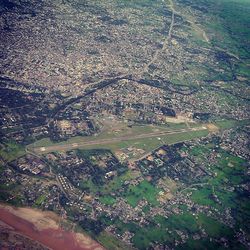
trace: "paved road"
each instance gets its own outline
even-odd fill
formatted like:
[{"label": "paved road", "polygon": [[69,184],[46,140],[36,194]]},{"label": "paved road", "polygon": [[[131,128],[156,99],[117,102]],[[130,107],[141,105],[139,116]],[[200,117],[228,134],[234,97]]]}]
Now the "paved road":
[{"label": "paved road", "polygon": [[165,50],[167,49],[168,43],[171,38],[172,34],[173,26],[174,26],[175,12],[174,6],[172,0],[169,0],[169,5],[166,4],[166,6],[169,6],[172,12],[171,21],[167,36],[166,37],[163,43],[163,47],[161,49],[157,50],[153,57],[144,68],[142,72],[142,74],[148,71],[149,66],[153,64],[157,59],[158,58],[160,53]]},{"label": "paved road", "polygon": [[206,130],[208,128],[204,127],[199,127],[195,128],[183,129],[169,131],[159,132],[153,132],[151,133],[128,136],[116,137],[108,139],[98,139],[90,141],[84,141],[77,143],[70,143],[72,144],[67,143],[59,145],[55,145],[46,147],[37,147],[33,149],[34,152],[39,154],[43,153],[42,154],[55,151],[61,151],[70,150],[78,148],[83,148],[84,146],[89,147],[87,146],[99,145],[103,145],[122,142],[131,140],[142,139],[159,137],[167,135],[183,133],[184,132],[189,132]]}]

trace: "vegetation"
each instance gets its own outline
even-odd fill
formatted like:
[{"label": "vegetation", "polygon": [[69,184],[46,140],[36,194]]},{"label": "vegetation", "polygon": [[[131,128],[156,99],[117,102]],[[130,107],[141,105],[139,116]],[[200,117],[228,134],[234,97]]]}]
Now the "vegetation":
[{"label": "vegetation", "polygon": [[107,196],[101,196],[99,199],[101,202],[107,205],[113,205],[116,201],[117,200],[113,197],[109,195],[105,195]]},{"label": "vegetation", "polygon": [[99,242],[106,247],[106,249],[123,250],[128,250],[129,248],[130,247],[126,245],[119,240],[117,239],[112,235],[104,231],[103,231],[96,237]]},{"label": "vegetation", "polygon": [[0,157],[2,157],[5,161],[9,162],[14,160],[19,157],[20,157],[26,154],[25,150],[24,146],[23,146],[12,141],[10,141],[1,145],[0,146]]},{"label": "vegetation", "polygon": [[46,199],[46,195],[42,195],[38,197],[35,202],[35,205],[39,207]]},{"label": "vegetation", "polygon": [[151,184],[148,181],[144,180],[139,184],[135,186],[130,186],[125,194],[126,195],[124,195],[128,202],[131,206],[135,207],[139,201],[139,200],[144,199],[145,199],[152,205],[158,205],[159,203],[157,200],[157,196],[160,190],[159,190],[156,188]]}]

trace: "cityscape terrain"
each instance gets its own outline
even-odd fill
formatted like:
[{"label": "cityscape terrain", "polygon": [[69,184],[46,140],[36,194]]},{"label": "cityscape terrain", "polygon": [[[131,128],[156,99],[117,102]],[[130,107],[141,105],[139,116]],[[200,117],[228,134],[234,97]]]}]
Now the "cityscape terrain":
[{"label": "cityscape terrain", "polygon": [[[0,248],[7,249],[156,249],[250,249],[250,153],[249,146],[250,106],[249,91],[250,59],[249,0],[49,0],[37,1],[1,0],[0,5],[0,137]],[[56,243],[50,236],[55,235]]]}]

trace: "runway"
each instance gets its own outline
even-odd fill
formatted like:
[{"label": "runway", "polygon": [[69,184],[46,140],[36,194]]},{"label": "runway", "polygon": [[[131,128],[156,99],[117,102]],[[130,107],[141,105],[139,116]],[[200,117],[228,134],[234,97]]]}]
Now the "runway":
[{"label": "runway", "polygon": [[159,139],[163,136],[176,134],[183,133],[188,132],[186,133],[197,131],[207,130],[207,128],[203,126],[201,127],[182,129],[169,131],[159,132],[155,132],[143,134],[134,135],[118,137],[111,138],[105,139],[100,139],[96,138],[95,140],[89,140],[89,138],[84,138],[83,136],[83,140],[82,142],[74,143],[69,143],[65,142],[65,144],[56,145],[45,147],[37,147],[33,148],[33,152],[40,154],[45,154],[50,152],[59,151],[65,151],[96,145],[103,145],[116,143],[140,139],[155,138],[159,138]]}]

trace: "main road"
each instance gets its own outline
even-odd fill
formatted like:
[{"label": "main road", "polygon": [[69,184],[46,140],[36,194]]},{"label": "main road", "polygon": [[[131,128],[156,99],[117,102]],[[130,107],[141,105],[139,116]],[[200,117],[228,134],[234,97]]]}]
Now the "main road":
[{"label": "main road", "polygon": [[[171,10],[172,11],[171,20],[170,26],[166,37],[164,41],[163,40],[163,45],[161,49],[157,50],[152,58],[143,69],[141,75],[142,75],[146,72],[148,72],[149,66],[153,64],[157,59],[159,56],[159,54],[167,48],[169,40],[171,39],[173,27],[174,26],[175,12],[176,12],[174,8],[174,4],[173,4],[172,0],[167,0],[169,1],[169,5],[166,4],[167,7],[168,5]],[[163,2],[165,2],[164,0]]]}]

